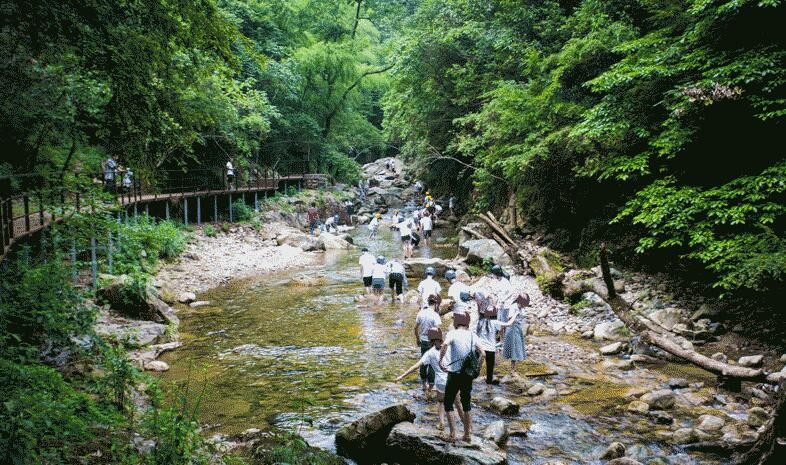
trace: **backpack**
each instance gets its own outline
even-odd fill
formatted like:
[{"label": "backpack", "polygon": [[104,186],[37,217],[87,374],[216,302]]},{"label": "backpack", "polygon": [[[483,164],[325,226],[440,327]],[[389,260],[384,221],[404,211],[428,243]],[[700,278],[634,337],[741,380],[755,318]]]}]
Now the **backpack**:
[{"label": "backpack", "polygon": [[474,340],[474,336],[472,339],[470,352],[464,359],[462,363],[460,373],[473,379],[477,378],[480,374],[480,363],[477,356],[475,349]]}]

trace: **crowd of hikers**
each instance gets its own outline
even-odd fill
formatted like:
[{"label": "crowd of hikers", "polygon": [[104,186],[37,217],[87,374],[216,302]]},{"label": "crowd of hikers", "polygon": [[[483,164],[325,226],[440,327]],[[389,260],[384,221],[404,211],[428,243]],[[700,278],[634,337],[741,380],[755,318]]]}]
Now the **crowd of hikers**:
[{"label": "crowd of hikers", "polygon": [[[463,441],[470,442],[472,437],[471,402],[473,383],[485,366],[485,384],[490,389],[500,381],[494,374],[498,352],[511,363],[512,375],[516,376],[516,363],[526,359],[526,346],[524,336],[525,309],[529,306],[529,296],[515,292],[508,275],[498,264],[491,268],[491,286],[473,287],[466,282],[467,275],[450,268],[443,275],[447,288],[447,298],[443,301],[443,286],[434,267],[427,267],[422,279],[417,286],[418,302],[420,307],[413,324],[415,344],[420,350],[421,358],[395,380],[400,381],[417,371],[420,379],[423,396],[428,399],[434,391],[438,410],[438,429],[444,430],[446,420],[448,425],[446,440],[452,442],[456,440],[456,414],[463,425]],[[404,290],[408,287],[404,261],[412,257],[413,248],[422,240],[427,246],[432,237],[435,219],[439,218],[442,209],[427,190],[423,195],[422,207],[409,214],[400,211],[392,212],[390,229],[398,232],[402,246],[401,260],[373,254],[367,248],[363,248],[358,264],[366,295],[375,306],[384,302],[386,284],[390,291],[390,303],[402,303]],[[376,214],[369,225],[369,238],[376,239],[382,219],[381,214]],[[452,315],[452,327],[443,334],[443,316]],[[455,198],[451,193],[448,204],[452,213],[455,208]],[[415,184],[415,191],[421,193],[424,186]]]}]

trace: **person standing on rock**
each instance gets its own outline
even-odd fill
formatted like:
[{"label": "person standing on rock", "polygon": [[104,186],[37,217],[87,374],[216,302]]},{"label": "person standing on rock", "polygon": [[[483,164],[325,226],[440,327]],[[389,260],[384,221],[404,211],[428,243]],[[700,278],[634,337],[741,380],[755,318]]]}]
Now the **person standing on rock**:
[{"label": "person standing on rock", "polygon": [[420,227],[422,231],[424,243],[427,248],[429,245],[430,239],[432,235],[433,226],[433,222],[430,214],[426,213],[420,220]]},{"label": "person standing on rock", "polygon": [[314,235],[315,230],[318,226],[320,218],[319,217],[319,212],[315,202],[312,202],[310,206],[307,210],[307,220],[309,225],[310,235]]},{"label": "person standing on rock", "polygon": [[474,331],[485,354],[486,374],[486,385],[492,385],[499,384],[499,380],[494,378],[494,373],[496,349],[496,340],[499,329],[496,310],[487,305],[481,312],[479,308],[479,318]]},{"label": "person standing on rock", "polygon": [[432,295],[439,295],[442,289],[440,284],[432,278],[436,275],[436,270],[430,266],[425,269],[425,277],[419,284],[417,288],[420,297],[421,303],[425,302],[428,297]]},{"label": "person standing on rock", "polygon": [[452,442],[456,440],[455,431],[455,420],[453,416],[454,404],[458,394],[464,411],[463,422],[464,429],[463,440],[471,444],[472,431],[471,412],[471,396],[473,377],[464,370],[465,361],[474,350],[481,364],[483,351],[479,344],[478,338],[468,329],[470,319],[468,315],[458,314],[454,316],[454,329],[448,333],[440,350],[440,367],[448,373],[443,406],[446,411],[449,429],[448,441]]},{"label": "person standing on rock", "polygon": [[[431,328],[439,328],[442,322],[440,315],[435,310],[434,305],[435,299],[431,296],[428,302],[423,304],[416,317],[414,329],[416,344],[421,350],[421,356],[427,352],[430,348],[428,333]],[[429,390],[434,387],[435,377],[435,371],[426,365],[422,365],[420,371],[420,376],[424,397],[428,395]]]},{"label": "person standing on rock", "polygon": [[405,269],[402,263],[394,257],[392,257],[387,266],[389,275],[389,284],[391,291],[391,302],[400,302],[403,291],[403,286],[406,278],[405,273]]},{"label": "person standing on rock", "polygon": [[527,355],[524,334],[523,330],[525,317],[524,310],[529,305],[530,301],[529,296],[520,294],[516,298],[508,313],[508,320],[499,326],[508,328],[504,337],[502,354],[504,358],[511,361],[512,367],[512,373],[516,374],[516,363],[525,359]]},{"label": "person standing on rock", "polygon": [[369,224],[370,236],[373,239],[377,237],[377,233],[381,222],[381,215],[380,213],[376,213]]},{"label": "person standing on rock", "polygon": [[377,257],[376,262],[372,268],[372,289],[373,293],[376,297],[376,305],[381,305],[384,298],[384,290],[386,274],[387,270],[385,266],[385,257],[381,255]]},{"label": "person standing on rock", "polygon": [[375,257],[371,254],[367,248],[363,248],[359,261],[360,271],[366,295],[370,295],[372,291],[372,279],[373,269],[376,262]]},{"label": "person standing on rock", "polygon": [[[444,404],[444,396],[447,380],[447,373],[440,367],[439,363],[440,351],[443,339],[442,332],[439,328],[432,328],[428,330],[428,337],[431,348],[421,356],[420,360],[395,379],[399,382],[406,377],[415,371],[425,366],[433,370],[435,377],[434,387],[437,393],[438,411],[438,421],[437,430],[444,430],[444,419],[445,415]],[[464,416],[463,409],[458,399],[455,399],[454,405],[459,415],[463,422]]]}]

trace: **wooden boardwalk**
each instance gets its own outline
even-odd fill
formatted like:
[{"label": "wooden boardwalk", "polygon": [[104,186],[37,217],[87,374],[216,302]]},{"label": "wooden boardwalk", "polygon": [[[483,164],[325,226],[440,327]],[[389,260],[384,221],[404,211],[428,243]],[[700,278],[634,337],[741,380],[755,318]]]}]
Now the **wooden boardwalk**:
[{"label": "wooden boardwalk", "polygon": [[[41,231],[54,222],[58,222],[78,211],[95,211],[86,205],[80,203],[81,197],[77,194],[70,197],[62,196],[62,205],[49,210],[44,207],[39,207],[34,211],[30,211],[29,204],[32,197],[26,196],[19,196],[7,199],[0,199],[0,233],[3,247],[0,261],[4,260],[15,245],[24,239]],[[290,175],[261,180],[234,188],[190,190],[160,193],[144,193],[138,186],[132,192],[118,195],[116,200],[117,204],[125,208],[136,205],[149,204],[155,202],[169,202],[182,199],[241,194],[251,194],[278,190],[282,185],[286,187],[296,182],[300,185],[306,179],[313,175]],[[23,214],[14,214],[14,209],[23,209]]]}]

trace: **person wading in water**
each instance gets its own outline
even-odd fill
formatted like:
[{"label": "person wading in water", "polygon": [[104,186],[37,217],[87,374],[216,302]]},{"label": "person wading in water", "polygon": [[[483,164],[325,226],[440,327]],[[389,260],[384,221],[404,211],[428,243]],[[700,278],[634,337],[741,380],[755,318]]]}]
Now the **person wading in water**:
[{"label": "person wading in water", "polygon": [[[433,372],[435,376],[435,380],[434,385],[437,393],[438,413],[438,421],[437,430],[443,430],[445,413],[444,406],[444,397],[447,380],[447,374],[439,365],[440,351],[443,339],[442,332],[439,328],[432,328],[428,330],[428,339],[431,346],[429,350],[425,352],[417,362],[395,380],[398,382],[417,370],[425,366],[429,367]],[[464,412],[459,399],[455,399],[454,405],[463,424],[465,420]]]},{"label": "person wading in water", "polygon": [[[421,309],[416,316],[414,329],[414,333],[416,340],[416,346],[420,347],[421,351],[421,356],[427,352],[430,348],[428,335],[428,331],[433,328],[439,328],[442,322],[440,315],[435,310],[436,296],[429,296],[428,303],[424,303]],[[422,365],[420,371],[420,376],[424,398],[428,396],[428,391],[434,386],[435,380],[435,375],[433,370],[426,365]]]}]

